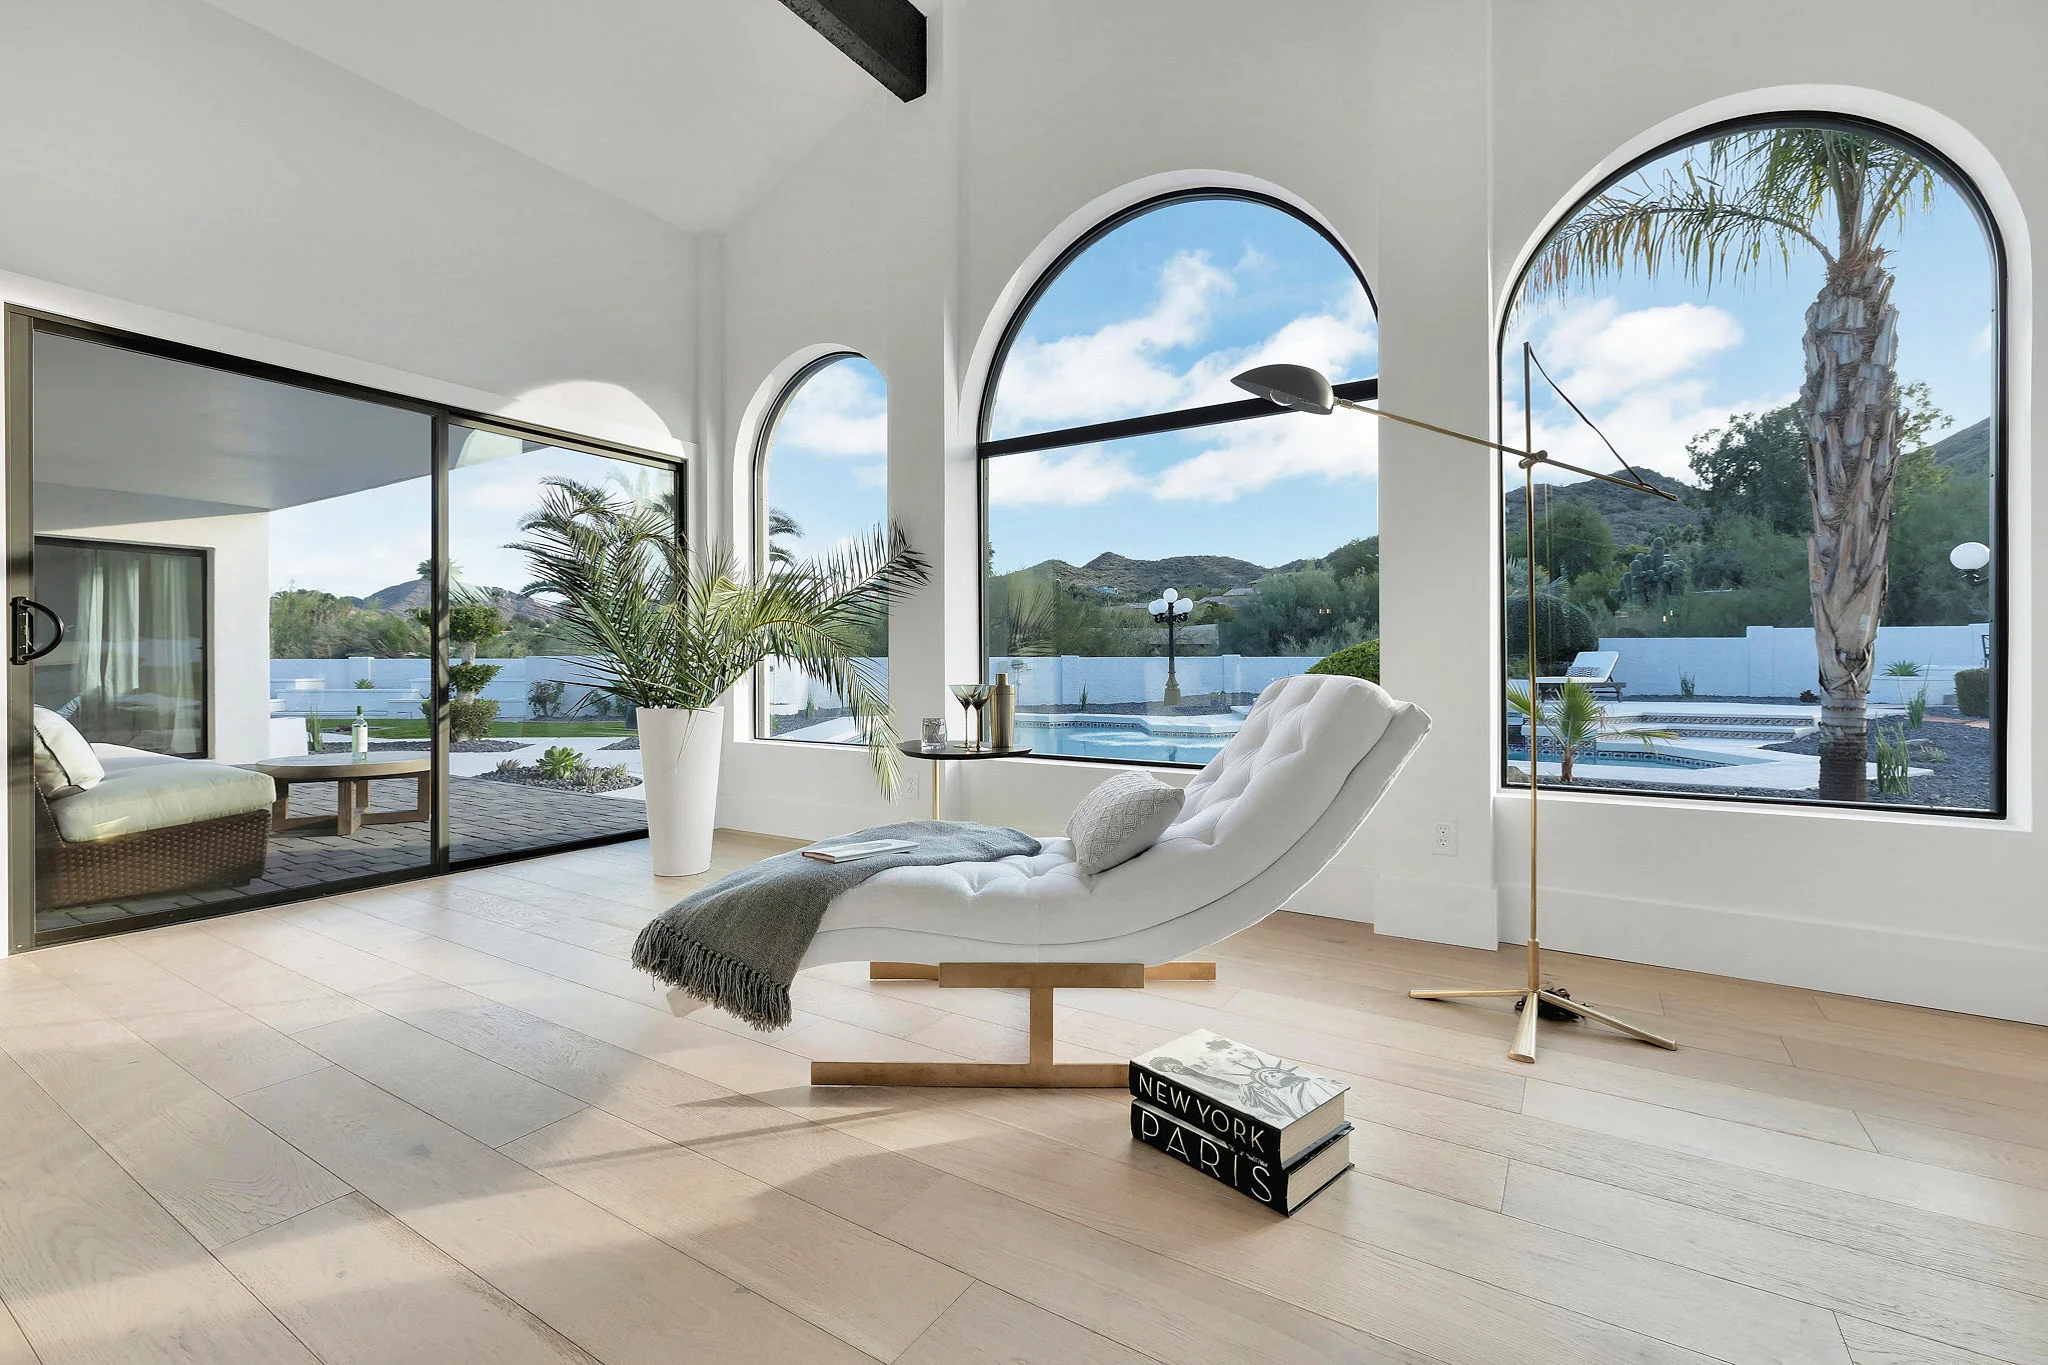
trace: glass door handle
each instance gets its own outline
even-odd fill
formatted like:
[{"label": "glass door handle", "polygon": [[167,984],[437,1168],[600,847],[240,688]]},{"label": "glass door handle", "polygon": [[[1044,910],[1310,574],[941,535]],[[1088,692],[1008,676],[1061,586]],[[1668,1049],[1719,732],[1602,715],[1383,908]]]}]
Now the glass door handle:
[{"label": "glass door handle", "polygon": [[[64,637],[64,627],[58,615],[45,605],[25,597],[17,596],[10,601],[10,661],[17,665],[30,663],[48,654],[60,645]],[[39,647],[34,643],[34,612],[47,616],[54,632],[47,643]]]}]

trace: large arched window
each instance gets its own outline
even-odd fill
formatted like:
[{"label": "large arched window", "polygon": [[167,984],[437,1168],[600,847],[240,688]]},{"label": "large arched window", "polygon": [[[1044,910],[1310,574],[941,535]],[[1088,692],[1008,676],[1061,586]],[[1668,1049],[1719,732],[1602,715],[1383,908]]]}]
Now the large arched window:
[{"label": "large arched window", "polygon": [[[1117,215],[1066,251],[1029,293],[997,351],[981,422],[985,551],[984,626],[990,673],[1008,673],[1019,689],[1018,737],[1040,756],[1200,765],[1222,747],[1264,685],[1338,653],[1376,679],[1379,635],[1376,452],[1372,423],[1337,424],[1283,411],[1231,388],[1230,376],[1253,364],[1282,359],[1320,367],[1354,400],[1376,396],[1377,336],[1373,304],[1362,275],[1328,232],[1285,203],[1242,192],[1208,191],[1156,198]],[[1160,612],[1169,596],[1191,605]]]},{"label": "large arched window", "polygon": [[[755,543],[762,563],[798,561],[828,552],[848,538],[866,535],[888,522],[886,382],[876,366],[856,352],[835,352],[806,365],[785,387],[763,429],[755,459]],[[757,737],[858,745],[860,736],[843,700],[797,670],[771,662],[762,669],[755,717]],[[887,622],[879,622],[866,651],[874,677],[887,680]]]},{"label": "large arched window", "polygon": [[[1518,438],[1525,428],[1523,343],[1627,461],[1681,499],[1669,504],[1569,476],[1537,486],[1533,555],[1519,479],[1509,481],[1504,525],[1506,780],[1526,784],[1529,755],[1527,611],[1531,581],[1538,599],[1536,754],[1541,779],[1576,788],[2000,815],[2003,811],[2002,256],[1995,226],[1970,182],[1937,152],[1893,130],[1830,116],[1790,115],[1721,126],[1649,154],[1594,192],[1552,230],[1519,279],[1501,335],[1502,429]],[[1613,456],[1537,370],[1530,421],[1535,443],[1583,466],[1613,468]]]}]

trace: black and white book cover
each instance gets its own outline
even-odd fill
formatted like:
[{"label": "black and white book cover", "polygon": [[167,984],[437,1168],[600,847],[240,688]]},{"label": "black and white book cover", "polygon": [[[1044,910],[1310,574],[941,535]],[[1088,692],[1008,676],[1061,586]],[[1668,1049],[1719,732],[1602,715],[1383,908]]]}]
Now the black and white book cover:
[{"label": "black and white book cover", "polygon": [[1349,1154],[1350,1123],[1345,1123],[1289,1166],[1259,1159],[1233,1147],[1139,1100],[1131,1105],[1131,1130],[1133,1138],[1170,1156],[1282,1214],[1290,1215],[1353,1166]]},{"label": "black and white book cover", "polygon": [[1320,1142],[1344,1122],[1344,1097],[1348,1085],[1208,1031],[1200,1029],[1131,1060],[1129,1086],[1133,1096],[1242,1151],[1284,1166]]}]

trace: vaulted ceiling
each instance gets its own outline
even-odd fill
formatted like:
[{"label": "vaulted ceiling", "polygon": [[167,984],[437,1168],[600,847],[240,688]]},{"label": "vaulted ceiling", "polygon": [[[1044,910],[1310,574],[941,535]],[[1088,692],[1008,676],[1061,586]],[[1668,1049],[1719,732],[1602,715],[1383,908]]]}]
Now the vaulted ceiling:
[{"label": "vaulted ceiling", "polygon": [[890,98],[869,77],[777,0],[353,0],[211,0],[218,8],[457,123],[684,229],[721,228],[794,163],[806,148],[865,101]]}]

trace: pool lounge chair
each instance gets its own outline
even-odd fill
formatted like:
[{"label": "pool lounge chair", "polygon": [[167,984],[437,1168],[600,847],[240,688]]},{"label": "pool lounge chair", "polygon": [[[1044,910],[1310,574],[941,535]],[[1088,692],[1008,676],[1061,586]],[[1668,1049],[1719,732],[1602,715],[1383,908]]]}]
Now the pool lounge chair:
[{"label": "pool lounge chair", "polygon": [[1079,871],[1066,838],[1047,839],[1040,854],[994,862],[891,869],[840,895],[828,908],[802,967],[866,960],[872,979],[936,979],[941,986],[1025,988],[1030,991],[1029,1062],[1013,1064],[813,1062],[813,1084],[1122,1087],[1128,1078],[1124,1064],[1055,1064],[1052,1059],[1053,991],[1058,988],[1142,988],[1147,979],[1214,979],[1214,964],[1181,962],[1181,957],[1248,927],[1280,908],[1328,863],[1360,827],[1430,729],[1427,713],[1358,678],[1303,675],[1268,685],[1237,734],[1188,784],[1182,812],[1150,849],[1093,877]]},{"label": "pool lounge chair", "polygon": [[1618,663],[1619,653],[1612,651],[1581,651],[1575,658],[1563,676],[1538,677],[1539,696],[1556,694],[1567,681],[1579,682],[1596,696],[1618,701],[1622,698],[1622,684],[1614,680],[1613,672]]}]

